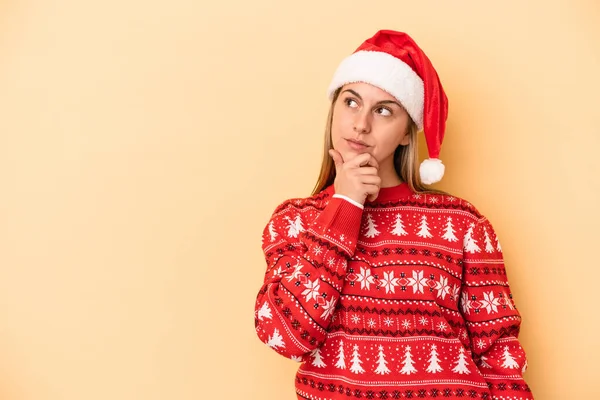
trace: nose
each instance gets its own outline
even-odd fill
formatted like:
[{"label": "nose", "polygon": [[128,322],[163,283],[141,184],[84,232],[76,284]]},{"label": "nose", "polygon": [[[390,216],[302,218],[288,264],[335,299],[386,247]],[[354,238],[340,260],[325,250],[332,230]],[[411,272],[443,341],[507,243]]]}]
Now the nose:
[{"label": "nose", "polygon": [[360,134],[369,133],[371,128],[370,113],[361,109],[361,112],[356,113],[353,126],[354,131]]}]

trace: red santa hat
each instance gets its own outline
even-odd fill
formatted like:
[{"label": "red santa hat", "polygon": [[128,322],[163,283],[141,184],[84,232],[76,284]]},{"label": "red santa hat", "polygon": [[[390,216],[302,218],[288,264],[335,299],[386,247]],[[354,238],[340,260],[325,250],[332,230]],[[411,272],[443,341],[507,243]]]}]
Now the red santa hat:
[{"label": "red santa hat", "polygon": [[401,103],[420,130],[424,130],[428,149],[429,159],[424,160],[420,166],[420,175],[423,183],[430,184],[440,181],[446,169],[439,158],[448,111],[448,101],[436,71],[429,59],[414,41],[406,33],[389,30],[380,30],[372,37],[368,39],[357,48],[354,53],[344,59],[335,71],[327,93],[330,100],[336,90],[346,84],[356,82],[363,82],[371,84],[391,94]]}]

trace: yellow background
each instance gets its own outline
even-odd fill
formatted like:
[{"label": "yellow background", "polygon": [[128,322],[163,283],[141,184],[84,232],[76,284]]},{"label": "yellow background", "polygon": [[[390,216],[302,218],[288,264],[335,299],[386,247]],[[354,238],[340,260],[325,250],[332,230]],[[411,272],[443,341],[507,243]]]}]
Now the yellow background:
[{"label": "yellow background", "polygon": [[324,93],[337,63],[380,28],[408,31],[432,58],[450,99],[450,114],[442,154],[448,172],[439,187],[471,201],[493,222],[502,242],[512,289],[524,320],[520,337],[530,359],[526,378],[538,399],[600,399],[598,328],[600,199],[599,136],[600,7],[596,1],[409,2],[319,1],[289,2],[269,0],[200,2],[191,0],[152,1],[6,0],[0,3],[0,398],[6,400],[293,399],[295,363],[276,354],[257,339],[254,330],[254,300],[262,281],[261,232],[275,206],[288,197],[308,196],[318,173],[327,103]]}]

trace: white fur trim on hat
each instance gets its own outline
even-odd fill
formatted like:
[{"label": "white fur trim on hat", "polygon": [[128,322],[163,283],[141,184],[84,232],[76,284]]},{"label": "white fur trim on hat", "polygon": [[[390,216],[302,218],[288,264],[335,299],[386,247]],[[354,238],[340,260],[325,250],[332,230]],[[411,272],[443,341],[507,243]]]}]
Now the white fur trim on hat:
[{"label": "white fur trim on hat", "polygon": [[335,91],[347,83],[362,82],[371,84],[389,93],[399,100],[418,127],[419,130],[423,129],[424,85],[422,80],[410,66],[401,60],[385,52],[360,50],[347,57],[341,62],[333,76],[327,92],[330,99]]},{"label": "white fur trim on hat", "polygon": [[445,171],[445,167],[441,160],[436,158],[430,158],[423,161],[420,166],[420,175],[421,181],[425,184],[432,184],[440,181],[443,176]]}]

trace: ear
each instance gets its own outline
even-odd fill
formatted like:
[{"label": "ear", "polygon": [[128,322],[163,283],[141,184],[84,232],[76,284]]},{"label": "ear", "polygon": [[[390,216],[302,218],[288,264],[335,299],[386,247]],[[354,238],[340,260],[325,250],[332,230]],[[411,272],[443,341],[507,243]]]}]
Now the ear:
[{"label": "ear", "polygon": [[407,132],[402,139],[400,143],[401,146],[407,146],[410,142],[410,134]]}]

